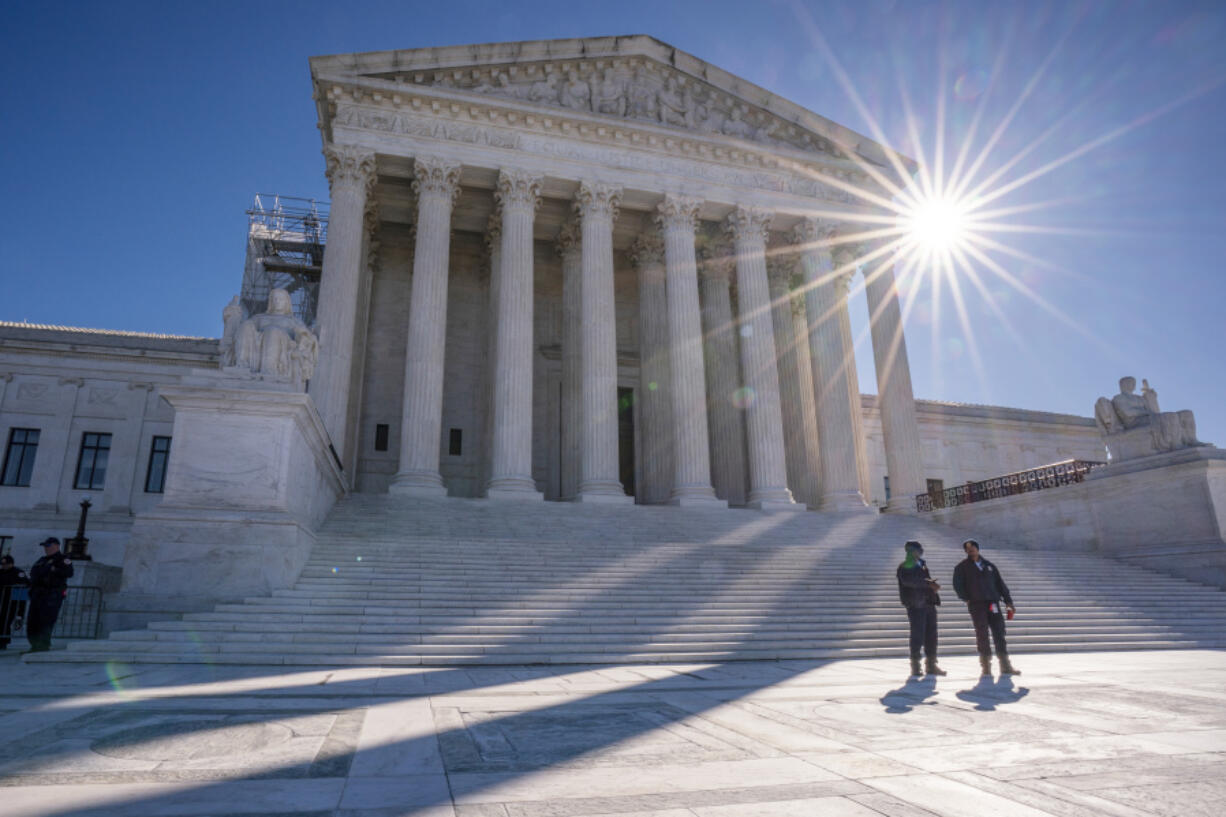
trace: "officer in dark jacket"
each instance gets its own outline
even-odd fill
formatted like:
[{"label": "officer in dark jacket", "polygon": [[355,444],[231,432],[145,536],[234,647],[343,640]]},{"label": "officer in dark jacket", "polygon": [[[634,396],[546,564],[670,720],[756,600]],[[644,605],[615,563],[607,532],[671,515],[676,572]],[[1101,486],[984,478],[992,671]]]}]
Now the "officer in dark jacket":
[{"label": "officer in dark jacket", "polygon": [[23,617],[26,605],[24,600],[15,599],[14,589],[20,587],[28,587],[30,583],[25,572],[16,567],[11,555],[7,554],[0,558],[0,649],[6,649],[10,641],[11,625]]},{"label": "officer in dark jacket", "polygon": [[31,653],[50,650],[51,635],[66,593],[67,579],[73,575],[74,569],[71,562],[60,550],[60,540],[50,536],[41,543],[45,555],[35,563],[30,572],[31,589],[27,628],[27,636],[31,646]]},{"label": "officer in dark jacket", "polygon": [[896,570],[900,600],[906,609],[910,625],[910,653],[911,673],[914,677],[920,675],[920,653],[922,645],[926,660],[927,674],[943,676],[947,673],[937,666],[937,627],[940,585],[932,579],[922,555],[923,549],[919,541],[907,541],[904,546],[906,557]]},{"label": "officer in dark jacket", "polygon": [[953,577],[954,589],[959,598],[967,603],[976,635],[976,643],[983,675],[991,675],[991,652],[988,635],[990,629],[1002,674],[1016,675],[1021,674],[1011,663],[1008,655],[1005,636],[1005,609],[1011,614],[1015,611],[1010,593],[997,568],[989,561],[981,557],[979,543],[974,540],[966,540],[962,546],[968,557],[956,566]]}]

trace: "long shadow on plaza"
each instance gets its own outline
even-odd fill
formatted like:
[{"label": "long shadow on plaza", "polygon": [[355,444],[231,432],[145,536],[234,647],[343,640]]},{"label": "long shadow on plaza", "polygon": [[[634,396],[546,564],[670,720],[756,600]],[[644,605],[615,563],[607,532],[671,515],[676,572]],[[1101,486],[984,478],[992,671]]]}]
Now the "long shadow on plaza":
[{"label": "long shadow on plaza", "polygon": [[[422,774],[448,775],[449,791],[425,792],[411,804],[416,808],[441,805],[518,776],[575,763],[586,756],[672,725],[831,662],[812,658],[771,665],[746,677],[721,660],[694,664],[695,678],[680,673],[587,694],[577,699],[400,740],[374,748],[384,756],[425,757],[441,754],[443,767],[422,769]],[[422,689],[380,694],[377,683],[367,678],[326,683],[327,695],[312,695],[311,687],[323,692],[318,682],[263,686],[255,694],[267,704],[255,709],[226,710],[220,724],[215,710],[201,705],[253,693],[238,689],[220,694],[205,690],[147,700],[116,703],[106,709],[151,715],[198,714],[205,718],[190,723],[179,720],[159,732],[152,726],[124,737],[121,723],[105,741],[111,747],[189,735],[239,723],[250,724],[322,714],[342,714],[356,709],[445,692],[456,693],[500,686],[513,680],[506,670],[491,668],[433,670],[423,676]],[[357,756],[357,729],[352,729],[349,740],[333,744],[330,755],[308,764],[286,764],[254,773],[202,781],[190,789],[127,800],[121,804],[47,812],[90,816],[152,814],[179,811],[186,800],[223,801],[227,786],[237,781],[285,778],[346,777]],[[748,625],[741,644],[752,644],[755,630],[794,603],[793,592],[811,592],[812,582],[834,550],[815,553],[809,569],[775,592],[774,604],[757,623]],[[102,715],[93,711],[32,736],[22,747],[0,751],[0,757],[28,756],[38,742],[49,749]],[[588,610],[599,610],[601,602],[637,580],[631,575],[554,618],[557,623]],[[657,693],[697,692],[714,693],[692,696],[683,709],[654,698]],[[547,677],[565,677],[565,667],[547,669],[519,668],[514,672]],[[688,562],[700,544],[674,554],[663,567]],[[246,679],[287,672],[262,669],[232,673]],[[743,575],[724,575],[720,591],[732,590]],[[295,697],[296,706],[277,706],[276,699]],[[360,704],[348,706],[350,692],[364,697]],[[157,774],[127,776],[133,780],[153,781]],[[97,701],[82,703],[82,710],[99,710]],[[80,775],[60,776],[65,785],[80,779]],[[704,599],[694,599],[690,610],[701,610]],[[516,751],[500,752],[497,746],[515,744]],[[40,772],[34,782],[47,783],[47,775]],[[557,694],[575,695],[573,691],[558,688]],[[9,774],[10,784],[25,782]],[[661,623],[656,632],[670,625]]]}]

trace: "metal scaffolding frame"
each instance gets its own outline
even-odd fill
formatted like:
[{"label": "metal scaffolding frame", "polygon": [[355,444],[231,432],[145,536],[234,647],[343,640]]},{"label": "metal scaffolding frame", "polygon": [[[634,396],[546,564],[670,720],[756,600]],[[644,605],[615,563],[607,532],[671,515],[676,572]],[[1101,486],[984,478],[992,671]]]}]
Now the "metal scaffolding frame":
[{"label": "metal scaffolding frame", "polygon": [[268,295],[272,289],[281,288],[290,292],[295,314],[308,326],[314,325],[329,213],[329,203],[310,199],[260,193],[255,196],[252,208],[248,210],[248,229],[247,252],[240,299],[248,316],[266,311]]}]

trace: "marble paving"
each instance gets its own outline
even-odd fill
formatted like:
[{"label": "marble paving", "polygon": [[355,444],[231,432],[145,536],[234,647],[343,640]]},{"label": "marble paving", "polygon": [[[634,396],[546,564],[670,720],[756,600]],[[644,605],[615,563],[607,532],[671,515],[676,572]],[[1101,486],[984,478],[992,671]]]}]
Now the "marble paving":
[{"label": "marble paving", "polygon": [[517,817],[844,817],[948,815],[1043,817],[1218,817],[1226,812],[1226,651],[1149,652],[1019,655],[1024,676],[979,680],[974,658],[950,658],[948,678],[907,681],[903,660],[797,661],[679,666],[293,669],[253,666],[78,664],[21,664],[6,654],[0,661],[0,812],[6,816],[51,815],[154,817],[161,815]]}]

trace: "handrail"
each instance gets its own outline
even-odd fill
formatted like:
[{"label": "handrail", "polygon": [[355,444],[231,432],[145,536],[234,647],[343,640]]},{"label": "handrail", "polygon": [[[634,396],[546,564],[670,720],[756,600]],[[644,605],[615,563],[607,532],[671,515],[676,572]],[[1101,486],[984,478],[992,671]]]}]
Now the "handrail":
[{"label": "handrail", "polygon": [[1071,459],[1031,469],[949,488],[939,492],[920,494],[915,497],[917,510],[922,513],[936,509],[952,507],[1060,486],[1082,482],[1090,471],[1106,464],[1102,462]]}]

